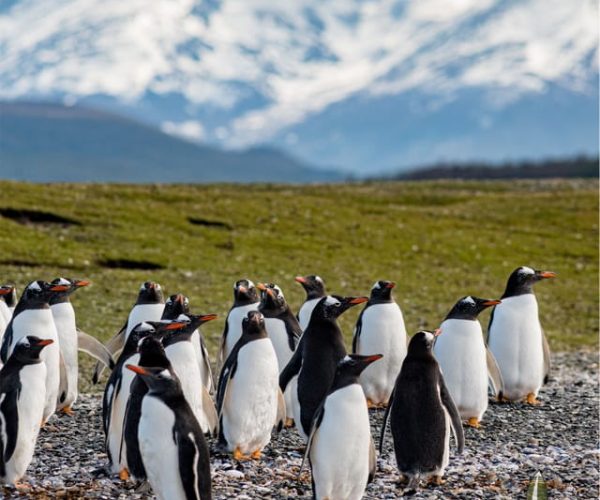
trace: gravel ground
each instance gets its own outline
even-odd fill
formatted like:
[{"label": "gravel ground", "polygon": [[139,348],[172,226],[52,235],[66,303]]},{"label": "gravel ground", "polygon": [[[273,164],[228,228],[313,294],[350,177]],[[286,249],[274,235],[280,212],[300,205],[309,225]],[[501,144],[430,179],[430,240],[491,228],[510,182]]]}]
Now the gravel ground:
[{"label": "gravel ground", "polygon": [[[462,456],[452,455],[443,486],[424,486],[413,498],[525,498],[527,484],[537,470],[541,472],[548,485],[551,498],[599,498],[598,387],[598,358],[596,353],[580,352],[555,354],[552,381],[541,390],[542,404],[536,408],[518,404],[492,404],[484,417],[481,430],[466,428],[466,450]],[[22,493],[10,488],[0,489],[5,498],[152,498],[151,495],[136,492],[135,485],[95,474],[105,464],[106,456],[102,449],[101,406],[99,395],[83,395],[76,406],[75,417],[61,416],[53,419],[40,435],[35,456],[25,479],[29,488]],[[301,443],[292,429],[273,439],[259,462],[234,463],[229,456],[217,454],[211,441],[214,498],[218,499],[281,498],[311,498],[310,478],[306,470],[299,482],[297,475],[302,456]],[[384,452],[378,460],[378,472],[373,484],[369,485],[365,498],[397,498],[402,496],[389,432]],[[384,410],[373,410],[371,414],[373,434],[378,437]]]}]

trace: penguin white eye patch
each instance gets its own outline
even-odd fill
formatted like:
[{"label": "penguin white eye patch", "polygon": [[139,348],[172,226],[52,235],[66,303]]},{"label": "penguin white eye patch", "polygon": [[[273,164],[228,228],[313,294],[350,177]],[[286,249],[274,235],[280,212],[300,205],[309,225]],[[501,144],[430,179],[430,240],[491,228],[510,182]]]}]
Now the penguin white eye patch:
[{"label": "penguin white eye patch", "polygon": [[522,266],[519,272],[519,273],[524,274],[535,274],[535,271],[531,268],[526,266]]},{"label": "penguin white eye patch", "polygon": [[61,285],[67,285],[67,286],[71,285],[71,283],[70,281],[66,279],[61,277],[58,282]]},{"label": "penguin white eye patch", "polygon": [[475,300],[470,296],[468,296],[463,299],[463,302],[467,303],[471,305],[475,305]]},{"label": "penguin white eye patch", "polygon": [[331,296],[328,296],[325,302],[325,304],[329,306],[332,305],[338,306],[342,304],[338,301],[338,300]]},{"label": "penguin white eye patch", "polygon": [[32,282],[28,287],[28,289],[39,291],[41,291],[41,289],[40,285],[36,282]]}]

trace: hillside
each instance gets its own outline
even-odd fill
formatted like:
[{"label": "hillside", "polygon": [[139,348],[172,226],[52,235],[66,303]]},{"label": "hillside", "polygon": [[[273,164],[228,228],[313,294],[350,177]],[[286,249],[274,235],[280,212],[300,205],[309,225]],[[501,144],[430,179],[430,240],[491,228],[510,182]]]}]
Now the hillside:
[{"label": "hillside", "polygon": [[0,103],[0,178],[41,182],[83,182],[92,180],[96,182],[158,182],[166,180],[170,182],[251,182],[262,181],[285,182],[312,182],[338,179],[339,175],[333,172],[311,169],[278,150],[269,148],[256,148],[238,152],[225,151],[214,147],[203,146],[181,140],[151,127],[117,115],[80,107],[69,107],[57,104],[18,102],[14,103]]},{"label": "hillside", "polygon": [[[189,296],[194,311],[220,314],[220,319],[207,325],[205,333],[214,355],[231,299],[231,284],[240,277],[278,282],[295,310],[304,297],[293,277],[299,274],[320,273],[331,291],[348,294],[367,294],[376,278],[397,280],[397,298],[403,309],[409,333],[422,327],[435,328],[459,296],[470,294],[494,298],[502,293],[508,273],[521,264],[557,271],[559,278],[537,285],[542,320],[554,349],[598,346],[598,182],[591,180],[563,181],[461,182],[397,182],[310,186],[251,185],[169,186],[94,185],[62,184],[46,186],[12,182],[0,182],[0,209],[18,209],[0,212],[1,281],[14,281],[21,287],[32,278],[51,279],[58,275],[89,278],[94,285],[73,297],[81,327],[105,340],[120,328],[143,280],[158,280],[170,294],[181,291]],[[342,323],[348,341],[358,309],[344,315]],[[19,212],[24,209],[43,211],[47,214]],[[481,320],[487,325],[487,312]]]}]

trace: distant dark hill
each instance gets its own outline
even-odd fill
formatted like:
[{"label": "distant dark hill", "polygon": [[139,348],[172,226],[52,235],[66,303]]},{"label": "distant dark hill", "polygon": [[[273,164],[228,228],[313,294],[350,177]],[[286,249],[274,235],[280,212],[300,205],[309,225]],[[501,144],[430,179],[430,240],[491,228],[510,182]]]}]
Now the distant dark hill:
[{"label": "distant dark hill", "polygon": [[245,182],[262,181],[285,182],[312,182],[337,180],[342,177],[335,172],[311,169],[276,149],[257,148],[239,152],[224,151],[213,147],[196,145],[171,136],[148,126],[114,114],[78,107],[67,107],[57,104],[14,102],[0,104],[0,178],[41,182],[67,181],[72,182],[131,182],[136,183],[159,182],[167,183],[182,182]]},{"label": "distant dark hill", "polygon": [[463,179],[525,179],[548,178],[567,178],[571,177],[588,178],[599,178],[599,161],[598,157],[577,156],[573,158],[544,160],[533,162],[526,162],[495,165],[485,163],[471,164],[446,164],[422,168],[407,172],[402,172],[391,177],[394,179],[403,180]]}]

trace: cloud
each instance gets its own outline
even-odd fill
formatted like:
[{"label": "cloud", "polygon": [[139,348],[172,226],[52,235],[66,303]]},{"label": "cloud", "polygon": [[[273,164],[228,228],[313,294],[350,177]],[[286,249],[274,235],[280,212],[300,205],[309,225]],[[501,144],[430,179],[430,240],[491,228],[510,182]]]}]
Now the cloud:
[{"label": "cloud", "polygon": [[202,141],[205,137],[206,134],[203,125],[198,121],[188,120],[190,121],[179,122],[177,123],[169,121],[163,122],[161,128],[165,133],[183,138],[187,140],[198,142]]}]

